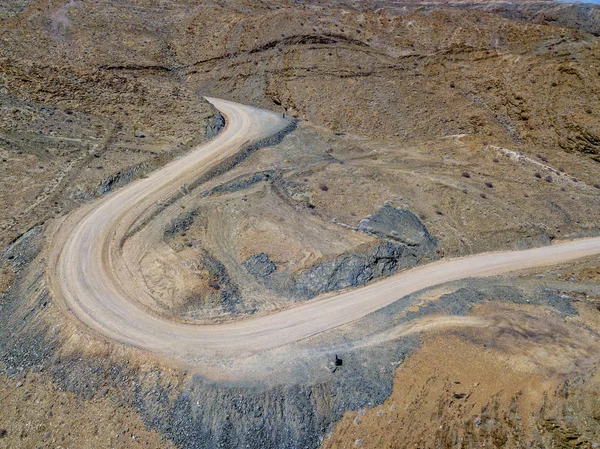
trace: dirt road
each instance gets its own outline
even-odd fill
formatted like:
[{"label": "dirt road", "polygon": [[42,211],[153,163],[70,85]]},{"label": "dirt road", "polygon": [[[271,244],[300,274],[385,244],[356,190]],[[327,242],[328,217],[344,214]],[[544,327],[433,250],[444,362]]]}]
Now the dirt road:
[{"label": "dirt road", "polygon": [[282,346],[356,320],[391,303],[404,296],[427,287],[469,277],[481,277],[501,274],[516,270],[560,263],[582,257],[600,253],[600,238],[591,238],[522,251],[482,254],[459,259],[441,261],[407,271],[359,289],[308,303],[273,314],[220,325],[197,325],[178,323],[155,315],[143,307],[143,295],[149,295],[123,256],[123,245],[129,232],[142,220],[152,214],[161,202],[219,161],[237,152],[246,142],[276,133],[286,125],[286,121],[278,114],[220,100],[209,99],[227,118],[228,126],[218,137],[146,178],[138,181],[70,215],[58,228],[52,238],[49,252],[47,278],[53,295],[78,319],[91,329],[108,338],[184,362],[199,363],[203,360],[239,357]]}]

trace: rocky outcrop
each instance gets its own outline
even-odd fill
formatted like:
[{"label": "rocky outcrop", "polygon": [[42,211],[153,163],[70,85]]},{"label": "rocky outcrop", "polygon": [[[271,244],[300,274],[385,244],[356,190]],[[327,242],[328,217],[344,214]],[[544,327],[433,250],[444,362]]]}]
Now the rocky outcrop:
[{"label": "rocky outcrop", "polygon": [[243,175],[232,180],[219,185],[203,193],[202,196],[207,197],[211,195],[233,193],[242,190],[247,189],[260,182],[265,182],[271,180],[277,180],[281,179],[281,172],[273,170],[267,170],[247,175]]},{"label": "rocky outcrop", "polygon": [[290,119],[287,126],[271,136],[249,143],[242,147],[237,153],[230,157],[225,159],[219,163],[213,168],[197,179],[188,187],[193,190],[207,181],[228,171],[235,167],[257,151],[263,148],[276,145],[282,141],[285,137],[296,129],[298,121],[294,119]]},{"label": "rocky outcrop", "polygon": [[141,165],[132,167],[122,171],[120,171],[114,175],[107,178],[98,186],[95,193],[100,196],[107,194],[116,189],[124,186],[144,175],[148,170],[148,164],[141,164]]},{"label": "rocky outcrop", "polygon": [[293,285],[290,290],[293,296],[300,299],[308,299],[323,293],[364,285],[372,280],[393,274],[398,271],[418,264],[420,260],[418,252],[413,250],[406,245],[388,242],[383,242],[365,250],[344,254],[336,258],[327,260],[317,264],[299,273],[293,280]]},{"label": "rocky outcrop", "polygon": [[202,258],[202,264],[215,282],[214,286],[218,291],[218,298],[220,307],[227,313],[233,315],[237,314],[241,305],[240,296],[237,287],[232,281],[227,270],[221,261],[211,255],[207,251],[203,251]]},{"label": "rocky outcrop", "polygon": [[252,256],[243,262],[243,266],[247,269],[248,272],[257,278],[265,279],[276,271],[276,265],[272,262],[267,254],[263,253],[260,253]]},{"label": "rocky outcrop", "polygon": [[255,254],[242,263],[247,271],[269,288],[280,294],[288,295],[298,300],[310,299],[320,294],[364,285],[373,280],[390,275],[436,257],[435,248],[437,243],[417,217],[409,211],[398,209],[387,205],[380,208],[376,214],[361,220],[358,229],[381,239],[377,244],[362,246],[351,252],[323,260],[292,276],[285,273],[279,273],[276,266],[266,253]]},{"label": "rocky outcrop", "polygon": [[10,263],[17,270],[29,264],[41,250],[42,246],[42,241],[40,240],[43,230],[43,225],[39,225],[30,229],[14,240],[0,256],[0,263]]},{"label": "rocky outcrop", "polygon": [[215,112],[208,122],[206,127],[205,136],[206,140],[211,139],[218,135],[225,126],[225,119],[221,113],[217,110],[213,108]]},{"label": "rocky outcrop", "polygon": [[169,237],[173,237],[178,234],[187,231],[193,223],[195,215],[195,211],[189,211],[174,218],[169,224],[166,228],[164,232],[165,236]]},{"label": "rocky outcrop", "polygon": [[407,210],[399,209],[393,207],[389,205],[385,205],[379,209],[377,213],[369,216],[359,222],[358,229],[366,233],[371,234],[383,239],[388,239],[396,241],[408,246],[419,246],[425,249],[435,246],[436,241],[429,233],[427,229],[413,213]]}]

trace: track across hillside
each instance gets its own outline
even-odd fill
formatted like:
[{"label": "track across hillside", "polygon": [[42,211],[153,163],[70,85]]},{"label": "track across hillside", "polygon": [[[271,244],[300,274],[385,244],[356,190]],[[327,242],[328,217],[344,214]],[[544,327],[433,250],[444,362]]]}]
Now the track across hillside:
[{"label": "track across hillside", "polygon": [[187,363],[205,360],[249,355],[295,342],[330,329],[355,321],[413,292],[436,285],[465,278],[497,275],[521,269],[557,264],[600,253],[600,238],[590,238],[521,251],[488,253],[457,259],[440,261],[403,272],[362,288],[307,303],[273,314],[224,324],[198,325],[180,323],[155,315],[140,305],[140,296],[149,294],[135,280],[135,272],[129,269],[123,258],[123,242],[140,217],[147,216],[162,198],[167,198],[185,184],[189,184],[220,161],[234,154],[249,142],[280,132],[289,123],[278,114],[222,100],[209,99],[227,119],[227,128],[213,140],[200,146],[187,155],[172,162],[148,177],[137,181],[73,213],[62,222],[52,237],[49,253],[47,277],[53,295],[86,326],[104,336],[116,341]]}]

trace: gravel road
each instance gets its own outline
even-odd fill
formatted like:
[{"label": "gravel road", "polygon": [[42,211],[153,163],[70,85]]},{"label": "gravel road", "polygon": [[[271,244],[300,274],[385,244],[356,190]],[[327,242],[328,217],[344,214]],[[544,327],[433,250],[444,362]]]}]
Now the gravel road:
[{"label": "gravel road", "polygon": [[52,293],[69,313],[90,329],[103,336],[184,363],[200,364],[230,361],[238,357],[254,355],[267,350],[289,344],[353,321],[390,304],[402,297],[431,286],[470,277],[485,277],[533,267],[557,264],[585,256],[600,254],[600,237],[559,243],[549,246],[521,251],[488,253],[457,259],[440,261],[403,272],[362,288],[326,297],[273,314],[223,324],[199,325],[179,323],[154,314],[143,307],[142,295],[149,295],[139,277],[135,254],[123,254],[124,243],[129,232],[142,220],[152,214],[160,202],[226,158],[233,155],[248,143],[276,133],[289,123],[281,115],[222,100],[209,99],[227,119],[227,127],[216,138],[144,179],[135,182],[73,213],[56,226],[50,242],[47,277]]}]

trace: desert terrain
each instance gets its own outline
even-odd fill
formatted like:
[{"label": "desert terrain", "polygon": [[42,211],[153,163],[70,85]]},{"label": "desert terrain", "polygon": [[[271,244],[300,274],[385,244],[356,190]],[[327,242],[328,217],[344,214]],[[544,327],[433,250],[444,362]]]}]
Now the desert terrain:
[{"label": "desert terrain", "polygon": [[0,448],[76,448],[149,447],[214,448],[597,447],[600,442],[598,355],[600,336],[600,9],[590,4],[549,2],[291,1],[9,0],[0,5],[0,342]]}]

